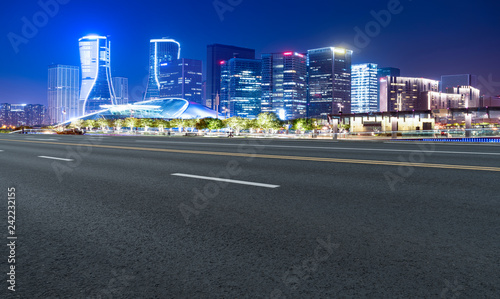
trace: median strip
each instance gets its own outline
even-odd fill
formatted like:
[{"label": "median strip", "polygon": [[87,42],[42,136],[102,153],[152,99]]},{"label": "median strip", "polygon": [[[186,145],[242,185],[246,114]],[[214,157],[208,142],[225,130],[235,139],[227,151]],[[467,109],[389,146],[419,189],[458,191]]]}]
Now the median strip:
[{"label": "median strip", "polygon": [[275,185],[260,183],[244,181],[227,179],[218,178],[214,177],[210,177],[194,175],[178,173],[173,173],[172,176],[177,176],[191,178],[206,180],[218,181],[237,184],[247,185],[260,187],[269,188],[277,188],[281,187],[279,185]]},{"label": "median strip", "polygon": [[55,157],[43,156],[38,156],[39,158],[48,159],[63,161],[70,162],[75,161],[72,159],[68,159]]},{"label": "median strip", "polygon": [[105,145],[68,143],[54,142],[42,142],[8,139],[0,139],[0,141],[32,143],[71,146],[92,147],[99,148],[144,151],[161,152],[189,154],[221,156],[244,157],[250,158],[273,159],[305,161],[325,162],[336,163],[361,164],[372,165],[401,166],[429,168],[447,169],[468,170],[485,171],[500,172],[500,167],[486,167],[480,166],[458,165],[440,164],[418,163],[390,161],[368,160],[349,159],[327,158],[315,157],[293,156],[271,155],[222,152],[187,150],[166,149],[158,148],[147,148],[120,146]]}]

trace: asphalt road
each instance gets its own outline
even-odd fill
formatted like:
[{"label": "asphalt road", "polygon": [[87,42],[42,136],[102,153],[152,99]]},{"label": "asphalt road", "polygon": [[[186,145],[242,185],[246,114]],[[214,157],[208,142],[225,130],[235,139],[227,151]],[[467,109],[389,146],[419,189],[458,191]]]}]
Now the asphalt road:
[{"label": "asphalt road", "polygon": [[366,142],[303,141],[189,138],[68,136],[48,135],[0,135],[0,186],[2,233],[5,244],[9,243],[7,232],[8,188],[15,187],[16,235],[15,292],[7,290],[9,246],[2,246],[0,263],[2,276],[0,298],[496,298],[500,296],[500,147],[496,145]]}]

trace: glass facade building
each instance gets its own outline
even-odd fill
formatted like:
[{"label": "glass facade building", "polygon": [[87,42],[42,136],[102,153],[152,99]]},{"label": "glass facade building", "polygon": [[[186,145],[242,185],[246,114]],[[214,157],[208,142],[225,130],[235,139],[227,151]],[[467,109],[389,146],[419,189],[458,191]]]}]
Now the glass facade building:
[{"label": "glass facade building", "polygon": [[255,50],[246,48],[217,44],[207,45],[207,66],[206,89],[206,93],[205,104],[207,107],[215,110],[220,103],[216,103],[216,99],[219,94],[220,98],[221,88],[221,62],[234,58],[255,59]]},{"label": "glass facade building", "polygon": [[162,98],[167,97],[175,97],[183,99],[203,105],[202,94],[202,61],[191,59],[181,59],[171,63],[165,63],[160,66],[160,95]]},{"label": "glass facade building", "polygon": [[149,60],[149,76],[148,83],[145,95],[144,100],[148,100],[160,97],[160,65],[167,63],[173,63],[180,59],[180,54],[181,48],[180,43],[172,39],[163,38],[163,39],[150,39]]},{"label": "glass facade building", "polygon": [[46,108],[44,105],[36,104],[14,104],[2,103],[0,106],[0,126],[12,126],[16,127],[21,126],[34,126],[46,124],[45,119]]},{"label": "glass facade building", "polygon": [[[75,66],[61,65],[53,65],[48,67],[48,113],[47,120],[48,124],[53,124],[63,122],[81,115],[79,98],[80,92],[79,83],[80,85],[79,67]],[[85,87],[89,87],[86,84]]]},{"label": "glass facade building", "polygon": [[82,37],[79,41],[82,78],[82,82],[80,92],[80,115],[88,114],[101,110],[101,105],[107,105],[115,103],[114,91],[111,78],[110,55],[110,43],[106,37],[94,35]]},{"label": "glass facade building", "polygon": [[261,99],[262,95],[261,84],[261,78],[262,65],[261,60],[234,58],[227,61],[220,62],[221,66],[221,81],[220,108],[224,115],[231,117],[235,116],[247,118],[256,118],[261,111]]},{"label": "glass facade building", "polygon": [[113,80],[113,88],[115,92],[115,100],[117,105],[121,105],[128,104],[129,100],[129,99],[128,78],[120,77],[114,77]]},{"label": "glass facade building", "polygon": [[360,64],[352,65],[351,108],[351,113],[362,113],[377,112],[379,111],[378,80],[377,78],[378,74],[378,64],[368,63],[366,64]]},{"label": "glass facade building", "polygon": [[309,50],[307,55],[308,75],[308,116],[312,118],[321,118],[326,119],[329,114],[351,113],[351,69],[352,51],[342,48],[328,47],[325,48]]},{"label": "glass facade building", "polygon": [[288,120],[307,117],[307,74],[306,55],[295,52],[286,52],[284,53],[262,54],[262,91],[261,112],[271,112],[275,113],[283,120]]}]

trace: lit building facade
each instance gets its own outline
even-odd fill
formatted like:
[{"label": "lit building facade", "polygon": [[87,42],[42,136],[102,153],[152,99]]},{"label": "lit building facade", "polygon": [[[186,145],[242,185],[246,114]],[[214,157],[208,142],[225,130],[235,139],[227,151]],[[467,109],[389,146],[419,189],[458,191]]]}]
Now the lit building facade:
[{"label": "lit building facade", "polygon": [[80,115],[92,113],[101,110],[101,105],[107,105],[115,103],[114,91],[111,78],[110,55],[110,43],[106,37],[94,35],[82,37],[79,41],[81,65],[82,79],[79,102],[80,110]]},{"label": "lit building facade", "polygon": [[165,63],[160,66],[160,97],[173,97],[186,99],[186,100],[197,103],[201,105],[203,104],[202,93],[202,60],[186,59],[181,59],[171,63]]},{"label": "lit building facade", "polygon": [[113,87],[115,94],[115,104],[120,105],[128,104],[129,100],[129,95],[128,78],[120,77],[113,77]]},{"label": "lit building facade", "polygon": [[16,127],[23,126],[35,126],[45,124],[45,115],[46,107],[42,105],[38,104],[14,104],[2,103],[0,106],[0,126],[12,126]]},{"label": "lit building facade", "polygon": [[271,112],[275,113],[283,120],[288,120],[307,117],[307,72],[306,55],[295,52],[286,52],[284,53],[262,54],[262,89],[261,112]]},{"label": "lit building facade", "polygon": [[63,122],[81,115],[79,98],[80,94],[79,82],[80,80],[79,67],[75,66],[61,65],[51,65],[48,70],[48,103],[47,120],[48,124],[53,124]]},{"label": "lit building facade", "polygon": [[327,118],[329,114],[347,113],[351,113],[351,69],[352,51],[342,48],[328,47],[325,48],[309,50],[307,55],[308,75],[308,116],[312,118]]},{"label": "lit building facade", "polygon": [[458,86],[451,88],[447,88],[446,92],[428,92],[427,108],[428,110],[435,109],[468,108],[480,108],[480,93],[479,89],[473,87],[467,86]]},{"label": "lit building facade", "polygon": [[378,64],[368,63],[366,64],[360,64],[352,65],[352,71],[351,78],[352,76],[351,95],[351,109],[352,113],[359,113],[378,112],[379,110],[378,81]]},{"label": "lit building facade", "polygon": [[145,95],[144,100],[148,100],[158,98],[160,97],[160,65],[167,63],[173,63],[180,59],[180,55],[181,49],[180,43],[172,39],[163,38],[163,39],[150,39],[149,62],[149,76],[148,83]]},{"label": "lit building facade", "polygon": [[397,77],[390,76],[381,79],[380,100],[380,108],[381,112],[392,111],[401,111],[424,110],[428,109],[428,96],[426,92],[439,92],[439,81],[435,80],[421,78]]},{"label": "lit building facade", "polygon": [[209,108],[214,109],[221,104],[215,102],[218,95],[220,99],[221,89],[221,62],[234,58],[251,59],[255,59],[255,50],[251,49],[227,45],[217,44],[207,45],[207,66],[206,89],[205,105]]},{"label": "lit building facade", "polygon": [[26,124],[28,126],[35,126],[42,125],[46,124],[46,108],[44,105],[38,104],[27,104],[24,108]]},{"label": "lit building facade", "polygon": [[261,74],[262,70],[262,65],[261,60],[234,58],[227,61],[221,61],[221,77],[220,110],[229,117],[235,116],[254,119],[261,111],[261,99],[262,95],[261,84],[262,78]]}]

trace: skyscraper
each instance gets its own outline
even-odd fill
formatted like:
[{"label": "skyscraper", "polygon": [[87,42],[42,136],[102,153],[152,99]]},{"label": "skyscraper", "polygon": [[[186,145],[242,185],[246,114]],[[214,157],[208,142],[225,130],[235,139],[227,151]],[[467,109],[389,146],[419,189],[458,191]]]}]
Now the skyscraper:
[{"label": "skyscraper", "polygon": [[220,62],[221,66],[221,82],[220,105],[219,110],[229,117],[238,116],[248,118],[256,118],[261,111],[261,99],[262,95],[261,86],[261,60],[234,58],[227,61]]},{"label": "skyscraper", "polygon": [[379,111],[378,81],[377,78],[378,68],[377,64],[368,63],[366,64],[362,64],[352,65],[351,108],[351,113],[366,113]]},{"label": "skyscraper", "polygon": [[421,78],[397,77],[389,76],[381,79],[380,100],[380,111],[384,112],[389,111],[401,111],[424,110],[429,110],[428,92],[439,92],[439,81],[435,80]]},{"label": "skyscraper", "polygon": [[150,39],[149,64],[149,75],[148,84],[145,95],[144,100],[148,100],[160,97],[160,66],[165,63],[172,63],[180,59],[180,52],[181,50],[180,43],[172,39],[161,38],[163,39]]},{"label": "skyscraper", "polygon": [[347,113],[351,113],[351,65],[352,51],[342,48],[329,47],[325,48],[308,50],[308,84],[309,88],[308,97],[308,116],[314,118],[326,118],[330,114],[337,114],[340,112]]},{"label": "skyscraper", "polygon": [[306,55],[295,52],[286,52],[284,53],[262,54],[262,99],[261,108],[262,112],[275,112],[282,120],[287,120],[299,118],[307,116],[307,74]]},{"label": "skyscraper", "polygon": [[202,104],[202,60],[186,59],[183,58],[172,63],[165,63],[160,66],[160,97],[172,97],[181,98],[195,103]]},{"label": "skyscraper", "polygon": [[110,43],[106,37],[101,36],[89,35],[79,39],[80,54],[82,74],[82,82],[80,92],[80,116],[102,110],[101,105],[111,105],[115,103],[113,86],[111,80],[110,55]]},{"label": "skyscraper", "polygon": [[118,105],[123,105],[128,104],[129,100],[128,79],[129,78],[119,77],[113,77],[112,82],[113,80],[113,88],[115,92],[115,104]]},{"label": "skyscraper", "polygon": [[441,92],[446,92],[447,88],[452,88],[460,86],[469,86],[477,88],[477,76],[469,74],[463,74],[459,75],[445,75],[441,76]]},{"label": "skyscraper", "polygon": [[79,99],[80,90],[79,85],[79,67],[75,66],[61,65],[49,65],[48,74],[48,120],[49,124],[55,124],[63,122],[81,115]]},{"label": "skyscraper", "polygon": [[27,104],[24,108],[26,123],[27,126],[34,126],[41,125],[45,124],[45,118],[46,108],[44,105],[36,104]]},{"label": "skyscraper", "polygon": [[207,45],[207,62],[206,95],[206,106],[214,110],[216,105],[215,100],[218,94],[220,96],[221,88],[221,62],[226,61],[232,58],[255,59],[255,50],[251,49],[219,44]]}]

